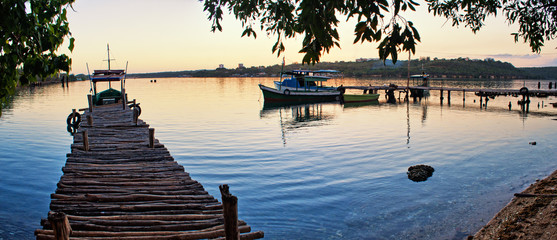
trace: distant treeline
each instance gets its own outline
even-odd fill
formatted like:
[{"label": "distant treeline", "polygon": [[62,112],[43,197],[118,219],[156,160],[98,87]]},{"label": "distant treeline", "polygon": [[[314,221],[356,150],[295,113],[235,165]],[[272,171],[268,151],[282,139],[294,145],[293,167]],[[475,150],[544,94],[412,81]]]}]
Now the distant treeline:
[{"label": "distant treeline", "polygon": [[[354,62],[322,62],[315,65],[310,65],[292,64],[284,66],[284,71],[304,69],[305,70],[331,69],[340,71],[345,77],[366,78],[406,78],[410,68],[410,74],[419,74],[423,72],[429,74],[433,78],[469,78],[492,79],[557,79],[557,67],[523,68],[516,68],[512,64],[491,59],[477,60],[465,58],[451,59],[433,59],[425,58],[418,60],[412,60],[408,69],[408,61],[399,61],[394,65],[390,61],[384,62],[380,60],[366,60]],[[212,70],[183,71],[134,74],[129,74],[128,77],[147,78],[190,77],[271,77],[278,76],[283,66],[277,64],[272,66],[229,69],[223,68]]]}]

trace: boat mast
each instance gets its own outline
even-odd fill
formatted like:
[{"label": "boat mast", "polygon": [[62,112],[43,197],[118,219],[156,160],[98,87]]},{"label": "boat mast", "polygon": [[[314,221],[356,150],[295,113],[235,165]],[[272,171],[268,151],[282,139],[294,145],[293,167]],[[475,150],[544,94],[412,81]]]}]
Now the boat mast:
[{"label": "boat mast", "polygon": [[281,85],[280,83],[278,91],[279,90],[281,90],[282,84],[282,77],[284,69],[285,61],[285,57],[283,57],[282,65],[280,75],[280,81]]},{"label": "boat mast", "polygon": [[109,44],[107,42],[107,46],[108,60],[107,58],[108,64],[108,70],[110,70],[110,62],[111,58],[110,60]]},{"label": "boat mast", "polygon": [[[105,61],[108,61],[108,69],[110,75],[110,62],[111,58],[110,57],[109,45],[107,42],[107,49],[108,59]],[[109,85],[109,88],[111,88],[111,83],[112,82],[108,81]],[[113,58],[112,60],[114,60]]]}]

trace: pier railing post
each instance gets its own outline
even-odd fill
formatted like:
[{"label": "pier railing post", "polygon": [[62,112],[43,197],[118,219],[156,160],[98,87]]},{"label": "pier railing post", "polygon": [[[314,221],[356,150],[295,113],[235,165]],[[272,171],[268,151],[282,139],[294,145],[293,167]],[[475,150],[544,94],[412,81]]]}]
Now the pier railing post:
[{"label": "pier railing post", "polygon": [[90,94],[87,95],[88,98],[89,112],[92,112],[93,106],[92,95]]},{"label": "pier railing post", "polygon": [[137,125],[138,119],[138,111],[135,107],[133,110],[133,122],[136,126]]},{"label": "pier railing post", "polygon": [[60,212],[56,212],[49,214],[48,219],[48,220],[52,226],[54,234],[54,239],[57,240],[69,240],[70,235],[72,230],[69,221],[67,217],[64,213]]},{"label": "pier railing post", "polygon": [[122,89],[121,96],[122,106],[122,110],[125,110],[127,102],[126,103],[126,99],[125,95],[126,97],[125,89]]},{"label": "pier railing post", "polygon": [[154,148],[154,135],[155,129],[153,128],[149,128],[149,148]]},{"label": "pier railing post", "polygon": [[225,237],[226,240],[239,240],[240,238],[238,227],[238,216],[237,201],[238,201],[237,197],[230,194],[228,185],[224,184],[219,186],[222,198],[223,210],[224,223]]},{"label": "pier railing post", "polygon": [[88,130],[85,130],[82,132],[83,136],[83,146],[85,151],[89,151],[89,145],[88,134]]},{"label": "pier railing post", "polygon": [[87,115],[86,119],[87,117],[87,122],[89,126],[92,126],[93,124],[93,120],[92,115]]}]

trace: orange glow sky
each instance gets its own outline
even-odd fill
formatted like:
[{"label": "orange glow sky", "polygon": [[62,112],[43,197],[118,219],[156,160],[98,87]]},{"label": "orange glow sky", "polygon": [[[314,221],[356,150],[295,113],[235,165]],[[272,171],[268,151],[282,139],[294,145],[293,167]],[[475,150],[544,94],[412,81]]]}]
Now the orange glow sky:
[{"label": "orange glow sky", "polygon": [[[221,63],[227,68],[236,68],[240,62],[248,67],[253,66],[267,66],[282,63],[282,55],[279,59],[271,50],[276,38],[259,31],[256,39],[245,37],[241,39],[242,30],[240,22],[229,16],[225,17],[223,24],[223,32],[210,33],[211,22],[207,21],[207,14],[203,12],[203,4],[196,0],[169,0],[161,1],[139,0],[97,0],[93,1],[77,1],[73,6],[75,12],[70,9],[68,15],[72,35],[76,38],[74,51],[69,53],[65,44],[59,51],[69,54],[73,58],[72,74],[87,73],[86,62],[90,70],[106,68],[106,44],[109,43],[111,48],[112,68],[124,68],[129,61],[128,72],[133,73],[206,69],[216,69]],[[517,26],[508,26],[503,15],[489,18],[484,28],[474,35],[469,29],[452,27],[446,19],[428,14],[426,4],[421,1],[417,12],[403,13],[404,18],[414,22],[422,38],[416,49],[416,55],[412,58],[427,57],[450,58],[467,57],[474,59],[493,58],[511,63],[518,67],[535,66],[557,66],[557,41],[547,41],[540,55],[532,53],[528,45],[521,42],[515,43],[511,34],[517,30]],[[353,61],[358,58],[378,58],[377,49],[378,43],[353,44],[355,21],[341,23],[339,27],[340,40],[342,49],[336,48],[322,57],[322,61]],[[297,53],[301,47],[302,36],[286,41],[286,63],[301,62],[302,55]],[[403,52],[398,58],[405,60],[408,55]]]}]

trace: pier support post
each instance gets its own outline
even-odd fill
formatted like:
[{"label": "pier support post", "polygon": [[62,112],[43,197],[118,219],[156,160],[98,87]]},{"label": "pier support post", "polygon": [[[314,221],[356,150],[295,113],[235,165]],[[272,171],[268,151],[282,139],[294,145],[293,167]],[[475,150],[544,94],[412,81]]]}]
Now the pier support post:
[{"label": "pier support post", "polygon": [[93,124],[93,120],[92,115],[87,115],[87,124],[90,126],[94,125]]},{"label": "pier support post", "polygon": [[126,99],[125,95],[126,97],[125,89],[122,89],[121,96],[122,106],[122,110],[125,110],[126,109],[126,105],[127,103]]},{"label": "pier support post", "polygon": [[149,148],[154,148],[154,135],[155,129],[153,128],[149,128]]},{"label": "pier support post", "polygon": [[48,220],[52,226],[54,234],[54,239],[57,240],[68,240],[70,239],[70,235],[72,230],[67,217],[64,213],[60,212],[53,212],[55,213],[50,213],[48,216]]},{"label": "pier support post", "polygon": [[85,151],[89,151],[89,145],[88,134],[88,130],[85,130],[82,132],[83,136],[83,146]]},{"label": "pier support post", "polygon": [[238,201],[237,197],[229,193],[229,185],[225,184],[219,186],[222,198],[223,210],[225,237],[226,240],[239,240],[240,238],[238,227],[238,216],[237,201]]},{"label": "pier support post", "polygon": [[[132,119],[135,125],[137,125],[139,114],[138,109],[135,107],[133,109],[133,119]],[[137,106],[136,105],[136,101],[134,98],[133,102],[133,106]]]},{"label": "pier support post", "polygon": [[443,103],[444,98],[443,95],[443,89],[441,89],[440,92],[440,101],[442,105]]},{"label": "pier support post", "polygon": [[92,95],[90,94],[87,95],[88,98],[89,112],[92,112],[93,108],[93,106]]}]

